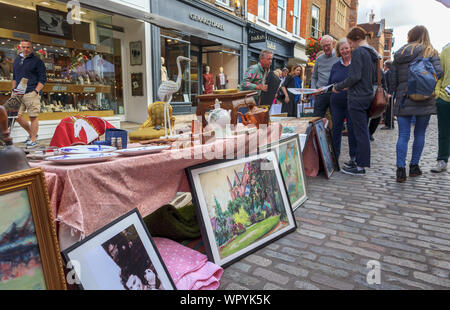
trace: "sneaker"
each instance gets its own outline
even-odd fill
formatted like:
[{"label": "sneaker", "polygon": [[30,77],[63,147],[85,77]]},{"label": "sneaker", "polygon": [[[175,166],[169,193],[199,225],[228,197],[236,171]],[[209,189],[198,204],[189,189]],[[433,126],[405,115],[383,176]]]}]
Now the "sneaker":
[{"label": "sneaker", "polygon": [[355,161],[353,160],[349,160],[349,161],[344,163],[343,166],[346,168],[353,168],[357,167],[357,165]]},{"label": "sneaker", "polygon": [[366,175],[366,173],[365,169],[360,170],[355,166],[356,167],[349,168],[345,167],[341,169],[342,172],[346,174],[358,176],[362,176]]},{"label": "sneaker", "polygon": [[447,164],[446,162],[442,160],[438,160],[437,163],[436,167],[430,170],[432,171],[430,172],[439,173],[447,170]]},{"label": "sneaker", "polygon": [[422,175],[422,171],[420,169],[419,165],[410,165],[409,176],[412,177],[416,177]]},{"label": "sneaker", "polygon": [[401,183],[405,182],[407,177],[406,176],[406,168],[398,167],[397,170],[396,174],[396,178],[397,182]]},{"label": "sneaker", "polygon": [[373,136],[371,134],[370,139],[370,141],[374,141],[375,140]]},{"label": "sneaker", "polygon": [[26,143],[26,148],[29,149],[34,148],[38,146],[38,143],[37,142],[29,141]]},{"label": "sneaker", "polygon": [[[23,143],[27,144],[30,140],[31,142],[31,136],[28,136],[27,138]],[[38,135],[36,135],[36,140],[38,137]]]}]

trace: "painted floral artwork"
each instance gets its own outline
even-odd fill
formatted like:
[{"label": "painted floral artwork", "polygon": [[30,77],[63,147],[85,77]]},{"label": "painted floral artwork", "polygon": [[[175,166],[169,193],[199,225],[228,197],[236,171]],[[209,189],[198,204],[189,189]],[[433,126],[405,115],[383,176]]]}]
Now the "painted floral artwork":
[{"label": "painted floral artwork", "polygon": [[285,204],[281,193],[282,189],[274,169],[274,162],[265,158],[255,160],[246,162],[199,174],[199,176],[216,244],[221,258],[225,258],[249,247],[253,244],[274,234],[291,225],[287,212],[291,208]]},{"label": "painted floral artwork", "polygon": [[298,145],[294,139],[288,142],[279,146],[278,151],[279,162],[291,203],[294,209],[299,205],[295,202],[300,202],[305,198],[306,194],[305,189],[305,185],[303,173],[303,169],[301,165],[301,161],[299,152]]},{"label": "painted floral artwork", "polygon": [[1,195],[0,196],[0,290],[27,290],[46,289],[40,254],[33,222],[27,190],[22,190]]}]

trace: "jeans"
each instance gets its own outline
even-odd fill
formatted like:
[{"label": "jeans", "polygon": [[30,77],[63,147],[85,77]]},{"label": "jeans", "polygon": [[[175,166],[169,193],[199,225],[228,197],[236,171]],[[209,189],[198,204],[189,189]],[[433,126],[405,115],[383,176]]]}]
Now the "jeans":
[{"label": "jeans", "polygon": [[331,114],[332,120],[332,135],[333,145],[337,160],[339,159],[341,148],[342,137],[342,133],[344,125],[344,119],[347,119],[348,136],[349,152],[350,159],[356,159],[356,142],[350,117],[349,117],[347,105],[347,101],[343,102],[338,102],[332,101],[330,105]]},{"label": "jeans", "polygon": [[438,160],[444,160],[447,164],[450,154],[450,103],[440,98],[436,102],[437,108],[438,128],[439,136],[438,134],[439,139],[439,143]]},{"label": "jeans", "polygon": [[[396,148],[397,150],[397,166],[402,168],[406,167],[406,159],[408,148],[408,144],[410,139],[411,125],[411,121],[413,116],[397,116],[399,134]],[[425,135],[430,119],[431,115],[426,115],[422,116],[415,116],[416,120],[414,130],[414,138],[411,161],[410,162],[411,165],[418,165],[421,157],[425,142]]]}]

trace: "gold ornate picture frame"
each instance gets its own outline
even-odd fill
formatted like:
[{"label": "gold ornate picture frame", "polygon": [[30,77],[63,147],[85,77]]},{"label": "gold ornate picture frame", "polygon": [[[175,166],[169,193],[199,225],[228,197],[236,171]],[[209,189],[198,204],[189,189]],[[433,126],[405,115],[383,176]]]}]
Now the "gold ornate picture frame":
[{"label": "gold ornate picture frame", "polygon": [[39,289],[62,290],[66,289],[66,285],[62,261],[50,204],[44,172],[39,168],[35,168],[1,175],[0,176],[0,234],[0,289]]}]

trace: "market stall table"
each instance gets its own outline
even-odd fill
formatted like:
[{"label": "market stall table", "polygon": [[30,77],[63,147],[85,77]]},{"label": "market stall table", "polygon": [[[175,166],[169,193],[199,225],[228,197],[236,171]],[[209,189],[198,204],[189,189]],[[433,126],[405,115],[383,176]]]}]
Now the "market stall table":
[{"label": "market stall table", "polygon": [[32,167],[41,167],[46,173],[47,183],[53,211],[58,229],[60,247],[64,249],[99,229],[134,208],[138,208],[142,216],[146,216],[173,199],[177,192],[190,191],[189,185],[185,172],[185,168],[215,159],[232,158],[237,155],[242,156],[256,151],[257,141],[262,144],[279,140],[281,133],[281,126],[276,124],[265,129],[261,129],[249,135],[241,135],[227,139],[218,139],[211,143],[184,149],[166,150],[160,153],[129,157],[117,157],[109,161],[99,163],[70,165],[59,165],[44,161],[31,163]]}]

